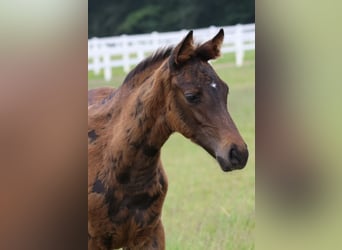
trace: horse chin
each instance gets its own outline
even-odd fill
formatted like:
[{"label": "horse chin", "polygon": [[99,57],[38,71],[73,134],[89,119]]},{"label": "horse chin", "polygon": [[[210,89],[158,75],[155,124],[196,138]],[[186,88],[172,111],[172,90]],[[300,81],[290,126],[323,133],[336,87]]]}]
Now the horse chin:
[{"label": "horse chin", "polygon": [[[234,169],[231,163],[223,158],[217,155],[214,150],[210,147],[202,144],[201,146],[214,158],[216,159],[219,164],[221,168],[224,172],[229,172],[233,170],[235,170]],[[194,141],[195,143],[197,142],[195,141]]]},{"label": "horse chin", "polygon": [[221,157],[219,156],[217,156],[216,159],[218,162],[221,168],[224,172],[228,172],[234,170],[234,167],[233,169],[232,164]]},{"label": "horse chin", "polygon": [[199,142],[198,140],[191,138],[191,140],[195,143],[199,145],[208,153],[213,157],[216,158],[216,155],[215,150],[211,149],[213,148],[205,144]]}]

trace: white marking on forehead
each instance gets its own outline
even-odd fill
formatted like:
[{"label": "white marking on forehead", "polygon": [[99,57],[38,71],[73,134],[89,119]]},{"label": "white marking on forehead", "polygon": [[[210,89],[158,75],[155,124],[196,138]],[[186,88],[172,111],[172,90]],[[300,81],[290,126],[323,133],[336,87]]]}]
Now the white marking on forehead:
[{"label": "white marking on forehead", "polygon": [[214,82],[213,81],[210,85],[212,88],[216,88],[217,86],[218,85]]}]

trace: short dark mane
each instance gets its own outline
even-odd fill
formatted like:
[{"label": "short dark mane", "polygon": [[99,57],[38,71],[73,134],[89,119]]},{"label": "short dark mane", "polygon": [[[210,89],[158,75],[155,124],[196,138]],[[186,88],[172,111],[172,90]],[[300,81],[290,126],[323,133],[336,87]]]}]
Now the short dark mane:
[{"label": "short dark mane", "polygon": [[150,56],[145,59],[138,64],[134,69],[130,71],[124,80],[123,84],[124,83],[128,82],[131,79],[137,74],[143,71],[148,67],[162,60],[163,60],[169,56],[170,56],[172,49],[173,51],[173,46],[170,46],[170,47],[159,49]]}]

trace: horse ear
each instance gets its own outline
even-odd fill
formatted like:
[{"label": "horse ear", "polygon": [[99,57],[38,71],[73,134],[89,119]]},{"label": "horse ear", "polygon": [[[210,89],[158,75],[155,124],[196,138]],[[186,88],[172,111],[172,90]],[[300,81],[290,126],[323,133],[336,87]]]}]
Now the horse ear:
[{"label": "horse ear", "polygon": [[179,65],[180,65],[190,59],[192,55],[194,55],[193,35],[193,31],[191,30],[181,42],[176,46],[172,52],[170,59],[172,64]]},{"label": "horse ear", "polygon": [[224,38],[224,30],[221,28],[218,33],[215,37],[199,46],[196,51],[197,55],[204,60],[207,61],[211,59],[214,59],[220,56],[220,51]]}]

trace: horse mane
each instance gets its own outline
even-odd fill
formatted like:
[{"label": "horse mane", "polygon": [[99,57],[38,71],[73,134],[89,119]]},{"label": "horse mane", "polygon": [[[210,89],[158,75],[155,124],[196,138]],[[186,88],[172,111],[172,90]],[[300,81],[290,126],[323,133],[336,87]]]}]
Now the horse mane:
[{"label": "horse mane", "polygon": [[[174,48],[174,46],[170,46],[165,48],[160,48],[151,55],[143,60],[134,68],[128,73],[123,82],[123,84],[128,84],[134,77],[140,73],[141,73],[147,69],[147,68],[157,64],[157,63],[161,62],[171,55],[172,51]],[[202,59],[203,60],[208,60],[208,59],[217,57],[210,54],[211,53],[215,53],[210,51],[212,50],[207,46],[201,46],[201,44],[196,44],[194,47],[194,53],[191,57],[196,57],[196,56]]]},{"label": "horse mane", "polygon": [[124,84],[130,81],[133,77],[142,72],[147,68],[169,57],[173,49],[173,46],[169,46],[171,47],[161,48],[159,49],[150,56],[146,58],[137,65],[134,69],[130,71],[124,80],[123,84]]}]

